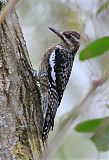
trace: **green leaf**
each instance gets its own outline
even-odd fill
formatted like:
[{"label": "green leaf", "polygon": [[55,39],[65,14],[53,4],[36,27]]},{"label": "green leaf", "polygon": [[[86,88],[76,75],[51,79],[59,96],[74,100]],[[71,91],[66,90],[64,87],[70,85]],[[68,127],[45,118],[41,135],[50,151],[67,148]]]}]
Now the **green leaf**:
[{"label": "green leaf", "polygon": [[95,144],[97,148],[99,151],[103,151],[104,152],[109,151],[109,116],[107,119],[106,117],[100,126],[96,131],[92,137],[91,139]]},{"label": "green leaf", "polygon": [[94,132],[98,127],[101,123],[103,119],[102,118],[100,119],[94,119],[82,122],[78,124],[75,128],[76,131],[86,133]]},{"label": "green leaf", "polygon": [[97,15],[96,13],[97,17],[98,15],[109,7],[109,1],[105,1],[107,2],[103,3],[97,11]]},{"label": "green leaf", "polygon": [[92,133],[93,131],[93,136],[90,138],[96,146],[98,150],[98,151],[103,152],[109,151],[109,117],[105,117],[103,118],[98,119],[94,119],[86,121],[85,121],[77,125],[75,128],[76,131],[86,133]]},{"label": "green leaf", "polygon": [[109,50],[109,36],[105,36],[107,37],[103,37],[94,41],[91,43],[84,49],[80,52],[80,57],[78,58],[82,61],[90,58],[96,57],[103,54],[107,51]]}]

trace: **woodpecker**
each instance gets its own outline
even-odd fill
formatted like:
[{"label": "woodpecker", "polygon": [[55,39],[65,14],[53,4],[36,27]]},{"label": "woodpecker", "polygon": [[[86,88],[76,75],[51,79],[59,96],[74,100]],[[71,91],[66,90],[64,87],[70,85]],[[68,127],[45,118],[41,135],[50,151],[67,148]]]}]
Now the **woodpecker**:
[{"label": "woodpecker", "polygon": [[61,40],[57,43],[48,48],[43,57],[39,68],[39,75],[38,73],[39,78],[41,95],[41,98],[44,115],[44,120],[42,132],[42,138],[44,142],[45,142],[48,137],[49,131],[52,130],[53,130],[54,124],[54,120],[57,110],[61,102],[62,97],[70,76],[73,65],[75,55],[79,48],[80,44],[79,42],[80,38],[80,34],[74,31],[70,31],[60,32],[57,30],[53,28],[49,27],[49,29],[57,35],[60,39]]}]

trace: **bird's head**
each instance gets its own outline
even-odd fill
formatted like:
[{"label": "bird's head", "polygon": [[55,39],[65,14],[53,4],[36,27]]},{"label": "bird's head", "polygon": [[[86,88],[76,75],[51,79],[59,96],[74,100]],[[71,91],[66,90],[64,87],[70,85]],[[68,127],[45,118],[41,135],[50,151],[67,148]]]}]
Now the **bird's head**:
[{"label": "bird's head", "polygon": [[56,29],[50,27],[48,28],[61,38],[62,41],[67,44],[71,47],[73,46],[74,47],[79,48],[80,44],[79,40],[80,42],[80,34],[74,31],[69,31],[61,32]]}]

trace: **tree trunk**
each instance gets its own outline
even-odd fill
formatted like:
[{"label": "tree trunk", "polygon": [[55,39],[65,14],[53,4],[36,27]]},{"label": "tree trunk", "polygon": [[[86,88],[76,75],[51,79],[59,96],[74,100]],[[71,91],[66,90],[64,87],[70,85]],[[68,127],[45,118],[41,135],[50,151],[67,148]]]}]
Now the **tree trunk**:
[{"label": "tree trunk", "polygon": [[[38,88],[36,79],[33,75],[32,68],[28,53],[22,33],[21,29],[19,25],[18,18],[14,10],[7,17],[0,25],[0,156],[1,160],[6,160],[4,159],[11,160],[15,159],[22,160],[36,160],[40,159],[43,148],[41,133],[43,121],[43,116],[41,106],[39,89]],[[2,9],[4,0],[0,0],[0,10]]]}]

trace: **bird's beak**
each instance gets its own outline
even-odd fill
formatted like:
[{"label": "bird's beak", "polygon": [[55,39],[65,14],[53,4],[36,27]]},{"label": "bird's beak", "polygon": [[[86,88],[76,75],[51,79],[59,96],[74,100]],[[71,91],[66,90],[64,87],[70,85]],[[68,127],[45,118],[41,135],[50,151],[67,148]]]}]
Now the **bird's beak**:
[{"label": "bird's beak", "polygon": [[61,32],[56,29],[49,27],[50,30],[56,34],[61,38],[63,39],[63,35],[62,32]]}]

